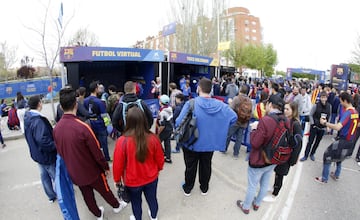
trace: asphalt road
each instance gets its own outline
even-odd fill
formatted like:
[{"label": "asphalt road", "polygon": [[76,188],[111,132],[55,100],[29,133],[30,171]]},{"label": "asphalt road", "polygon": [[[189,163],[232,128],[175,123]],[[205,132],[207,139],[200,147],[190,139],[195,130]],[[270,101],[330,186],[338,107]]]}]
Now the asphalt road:
[{"label": "asphalt road", "polygon": [[[158,189],[159,210],[158,219],[187,219],[191,220],[204,219],[210,220],[225,219],[293,219],[297,220],[310,219],[327,219],[331,220],[344,219],[360,219],[360,214],[358,210],[360,206],[359,174],[359,168],[353,158],[344,161],[340,180],[335,182],[331,178],[327,184],[320,184],[314,181],[314,176],[321,176],[322,164],[322,153],[331,142],[331,136],[324,136],[316,155],[316,161],[299,162],[296,166],[291,168],[289,175],[285,178],[284,185],[276,202],[272,203],[262,203],[260,209],[256,212],[252,210],[249,215],[243,214],[235,205],[236,200],[245,198],[247,183],[247,163],[245,159],[245,148],[241,148],[239,160],[232,158],[232,146],[226,155],[216,152],[213,158],[213,169],[208,196],[202,196],[197,181],[190,197],[185,197],[180,186],[184,178],[184,164],[182,154],[172,154],[173,164],[166,164],[160,175]],[[63,219],[57,203],[49,204],[41,186],[37,164],[31,160],[25,139],[18,132],[16,135],[5,132],[7,137],[6,141],[7,147],[0,150],[0,219],[35,220],[52,220]],[[111,207],[96,193],[98,204],[105,207],[105,219],[129,219],[131,212],[130,205],[118,214],[114,214]],[[88,210],[84,202],[79,189],[75,186],[76,199],[79,213],[81,219],[96,219]],[[51,119],[52,115],[50,105],[45,103],[43,113]],[[143,199],[143,218],[148,219],[146,201]],[[109,139],[109,148],[111,153],[113,152],[114,142]],[[108,178],[110,186],[114,189],[112,178]],[[305,143],[307,138],[303,138]]]}]

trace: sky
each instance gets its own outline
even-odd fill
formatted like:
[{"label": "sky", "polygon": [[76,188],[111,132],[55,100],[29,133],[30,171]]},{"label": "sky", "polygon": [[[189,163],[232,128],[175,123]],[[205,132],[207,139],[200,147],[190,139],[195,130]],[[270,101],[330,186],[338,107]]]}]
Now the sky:
[{"label": "sky", "polygon": [[[358,11],[360,7],[360,0],[329,0],[325,1],[307,0],[227,0],[230,7],[246,7],[252,15],[260,18],[263,40],[267,44],[272,44],[278,55],[278,64],[274,69],[284,71],[288,68],[309,68],[319,70],[328,70],[332,64],[346,63],[351,61],[352,53],[358,41],[360,34],[360,15]],[[163,26],[172,22],[170,18],[170,3],[174,4],[177,0],[133,0],[129,1],[109,0],[98,1],[92,0],[51,0],[49,14],[55,21],[59,13],[60,3],[63,2],[64,11],[63,22],[70,21],[66,29],[64,38],[68,39],[80,28],[86,28],[97,35],[101,46],[122,47],[129,47],[139,40],[143,40],[150,35],[157,35]],[[10,1],[2,1],[1,5],[0,22],[2,29],[0,36],[0,42],[6,41],[9,46],[18,46],[18,57],[29,56],[36,56],[34,48],[39,46],[39,38],[28,28],[40,29],[44,10],[41,5],[48,0],[12,0]]]}]

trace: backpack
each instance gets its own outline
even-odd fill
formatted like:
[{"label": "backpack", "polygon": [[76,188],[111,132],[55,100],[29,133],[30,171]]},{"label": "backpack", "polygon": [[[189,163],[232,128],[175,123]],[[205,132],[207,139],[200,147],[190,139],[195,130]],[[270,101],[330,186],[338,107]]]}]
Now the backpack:
[{"label": "backpack", "polygon": [[180,124],[175,130],[174,134],[176,142],[186,147],[193,145],[197,140],[199,136],[199,133],[196,122],[196,117],[194,114],[194,108],[195,100],[190,98],[189,103],[189,109],[187,113],[183,119]]},{"label": "backpack", "polygon": [[141,103],[142,100],[140,99],[138,99],[134,102],[129,102],[127,103],[122,101],[120,102],[122,105],[122,109],[123,123],[124,129],[126,126],[126,116],[128,109],[133,108],[131,107],[138,106],[143,112],[144,110]]},{"label": "backpack", "polygon": [[15,126],[20,126],[20,124],[19,119],[17,115],[16,110],[15,108],[11,108],[8,113],[8,126],[10,130],[13,130]]},{"label": "backpack", "polygon": [[293,149],[290,144],[290,138],[291,140],[289,128],[286,126],[287,120],[284,115],[269,115],[271,118],[275,120],[277,124],[275,128],[274,129],[274,135],[270,141],[264,148],[262,152],[266,164],[282,164],[288,161],[291,155]]},{"label": "backpack", "polygon": [[90,99],[88,103],[88,111],[90,115],[94,115],[99,116],[100,114],[100,110],[98,105],[94,102],[94,98],[90,98]]},{"label": "backpack", "polygon": [[238,117],[238,121],[242,124],[248,123],[250,121],[252,113],[252,102],[249,97],[242,95],[238,95],[239,101],[239,105],[237,110],[236,108],[236,112]]}]

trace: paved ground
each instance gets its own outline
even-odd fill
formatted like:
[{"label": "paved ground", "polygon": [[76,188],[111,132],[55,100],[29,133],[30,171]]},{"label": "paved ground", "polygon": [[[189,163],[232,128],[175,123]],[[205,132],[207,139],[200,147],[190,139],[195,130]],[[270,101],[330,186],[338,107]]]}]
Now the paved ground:
[{"label": "paved ground", "polygon": [[[331,137],[325,136],[319,148],[316,162],[309,161],[299,163],[291,169],[289,174],[285,179],[284,186],[278,199],[275,203],[263,203],[257,212],[253,211],[246,216],[235,206],[236,199],[244,199],[247,185],[247,163],[245,159],[245,148],[241,148],[240,157],[237,161],[232,156],[232,146],[226,155],[216,152],[213,159],[213,169],[208,196],[202,196],[197,181],[190,197],[185,197],[180,186],[184,178],[184,165],[182,153],[172,155],[174,164],[166,164],[160,175],[158,188],[159,212],[158,219],[187,219],[191,220],[204,219],[214,220],[221,219],[296,219],[360,219],[360,213],[358,212],[360,191],[358,187],[359,174],[357,164],[352,160],[346,160],[343,165],[342,179],[337,182],[331,181],[326,185],[321,185],[314,182],[313,178],[321,173],[322,164],[321,159],[322,152],[331,141]],[[6,139],[7,148],[0,150],[0,219],[52,220],[63,219],[57,204],[49,204],[41,186],[38,169],[35,163],[31,160],[25,140],[19,132],[11,132],[4,129],[3,134]],[[106,219],[128,219],[131,212],[131,206],[126,207],[121,213],[117,214],[112,213],[111,207],[100,197],[96,193],[98,204],[104,206]],[[88,210],[77,187],[75,187],[76,200],[81,219],[96,219]],[[50,104],[45,104],[43,113],[52,119]],[[114,142],[109,139],[109,148],[111,153],[113,152]],[[110,186],[114,189],[112,178],[108,178]],[[144,199],[143,210],[147,211],[147,205]],[[148,219],[145,211],[143,218]]]}]

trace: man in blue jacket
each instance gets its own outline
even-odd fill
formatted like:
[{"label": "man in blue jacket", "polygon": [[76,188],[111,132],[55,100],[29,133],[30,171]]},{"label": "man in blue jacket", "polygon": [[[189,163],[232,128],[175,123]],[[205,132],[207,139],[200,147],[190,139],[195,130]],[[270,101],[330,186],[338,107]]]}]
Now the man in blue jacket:
[{"label": "man in blue jacket", "polygon": [[[206,78],[202,78],[199,82],[197,90],[198,90],[199,96],[195,98],[194,109],[194,114],[197,119],[197,127],[199,132],[199,136],[196,142],[189,146],[184,146],[183,150],[185,165],[185,182],[182,187],[184,191],[184,196],[189,196],[194,186],[196,175],[198,165],[199,167],[199,178],[201,194],[207,196],[211,174],[211,162],[214,151],[224,151],[226,142],[227,132],[230,126],[237,121],[237,115],[228,105],[218,100],[211,98],[210,94],[212,86],[212,84],[210,80]],[[189,102],[186,102],[179,116],[176,120],[176,127],[178,127],[183,119],[186,115],[189,109]]]},{"label": "man in blue jacket", "polygon": [[25,133],[25,137],[29,147],[31,158],[36,162],[37,162],[40,170],[41,180],[44,190],[48,198],[51,203],[55,201],[57,197],[52,183],[55,179],[56,157],[57,153],[56,148],[52,134],[53,130],[52,126],[46,117],[40,112],[42,109],[42,103],[39,95],[31,96],[28,101],[28,105],[30,110],[26,112],[24,117]]}]

